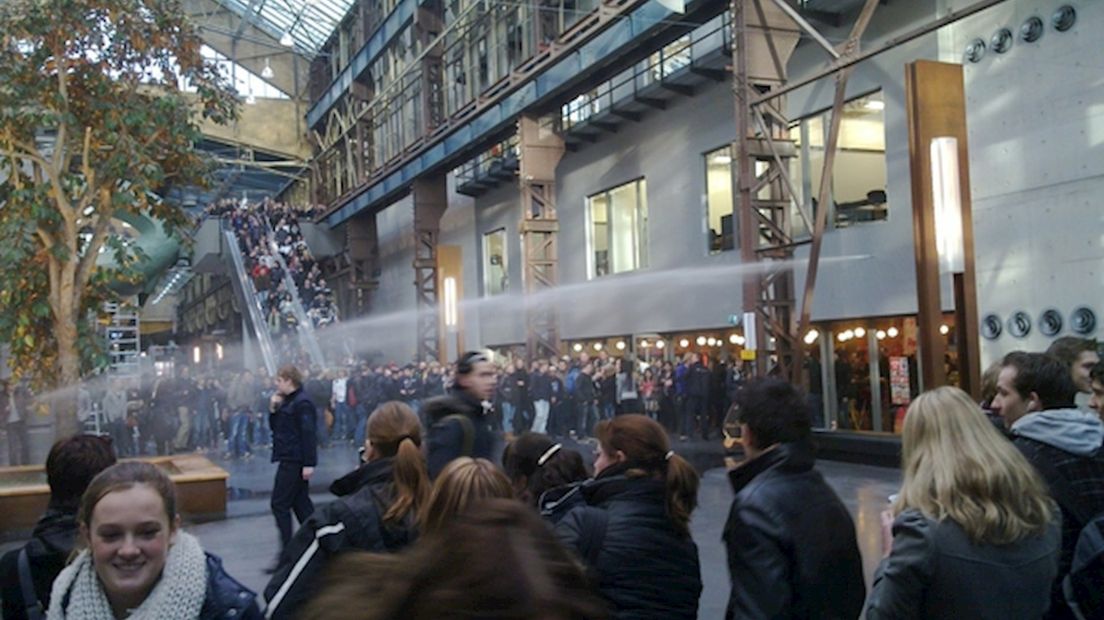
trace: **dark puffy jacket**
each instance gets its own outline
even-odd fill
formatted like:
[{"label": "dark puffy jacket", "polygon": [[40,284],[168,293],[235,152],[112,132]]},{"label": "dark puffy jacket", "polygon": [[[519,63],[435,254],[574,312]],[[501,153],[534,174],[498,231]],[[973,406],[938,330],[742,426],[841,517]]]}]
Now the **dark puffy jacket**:
[{"label": "dark puffy jacket", "polygon": [[665,482],[641,478],[631,479],[617,473],[622,467],[615,466],[609,469],[609,474],[568,488],[547,493],[541,502],[543,515],[554,523],[556,536],[568,548],[575,550],[595,575],[600,591],[610,604],[613,618],[619,620],[696,620],[702,585],[697,547],[691,538],[676,529],[666,514]]},{"label": "dark puffy jacket", "polygon": [[530,375],[529,394],[533,401],[537,401],[541,400],[548,401],[553,396],[552,391],[552,384],[551,377],[545,373],[537,371]]},{"label": "dark puffy jacket", "polygon": [[[43,612],[48,609],[52,583],[65,566],[73,549],[78,529],[74,509],[65,510],[58,507],[49,507],[36,524],[31,539],[26,545],[35,592],[42,605]],[[6,620],[26,619],[26,607],[21,590],[18,569],[18,557],[21,547],[8,552],[0,561],[0,598],[2,602],[2,617]]]},{"label": "dark puffy jacket", "polygon": [[[424,414],[429,421],[430,427],[427,432],[427,466],[430,477],[435,478],[450,461],[462,456],[494,460],[496,437],[484,412],[482,404],[477,398],[462,390],[453,390],[450,395],[439,397],[426,401],[423,405]],[[470,427],[459,419],[454,418],[446,420],[449,415],[463,415],[471,422]],[[464,450],[470,444],[470,450]]]},{"label": "dark puffy jacket", "polygon": [[333,557],[346,551],[395,552],[409,545],[414,539],[413,515],[409,514],[401,523],[385,524],[382,518],[394,500],[391,457],[368,463],[333,483],[331,490],[342,497],[316,511],[298,530],[281,556],[278,568],[263,592],[268,602],[264,613],[270,618],[292,618],[305,601],[316,591],[315,585]]},{"label": "dark puffy jacket", "polygon": [[221,560],[208,552],[206,556],[207,570],[207,592],[198,620],[261,620],[263,617],[257,604],[255,594],[228,574],[224,569]]},{"label": "dark puffy jacket", "polygon": [[274,413],[270,414],[270,427],[272,432],[273,442],[271,461],[277,463],[282,461],[299,463],[310,468],[317,464],[316,435],[317,412],[315,406],[303,389],[299,389],[286,397]]},{"label": "dark puffy jacket", "polygon": [[865,592],[861,560],[852,519],[843,503],[814,468],[815,458],[811,442],[781,444],[729,473],[735,496],[724,531],[732,588],[726,619],[776,618],[855,619],[862,610]]}]

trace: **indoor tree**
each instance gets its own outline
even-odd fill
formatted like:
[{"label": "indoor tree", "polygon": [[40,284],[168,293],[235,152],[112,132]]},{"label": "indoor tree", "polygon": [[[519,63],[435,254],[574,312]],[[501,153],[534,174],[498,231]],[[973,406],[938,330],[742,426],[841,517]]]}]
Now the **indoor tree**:
[{"label": "indoor tree", "polygon": [[[211,167],[197,147],[202,119],[228,124],[237,116],[237,98],[227,78],[201,52],[202,39],[178,0],[6,0],[0,4],[0,342],[9,344],[15,374],[30,375],[53,386],[75,386],[81,379],[82,347],[87,349],[97,330],[89,320],[103,300],[110,298],[115,278],[131,279],[142,256],[113,229],[122,213],[145,214],[170,229],[186,223],[185,212],[162,198],[171,186],[202,185]],[[74,398],[63,398],[57,409],[57,433],[62,436],[78,431]],[[98,265],[100,253],[111,251],[116,259],[111,269]]]}]

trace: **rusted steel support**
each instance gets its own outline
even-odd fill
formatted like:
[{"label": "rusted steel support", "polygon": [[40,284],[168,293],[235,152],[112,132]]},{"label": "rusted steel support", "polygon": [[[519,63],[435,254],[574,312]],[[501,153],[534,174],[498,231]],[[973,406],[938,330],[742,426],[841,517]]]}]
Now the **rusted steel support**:
[{"label": "rusted steel support", "polygon": [[521,206],[520,230],[524,260],[523,279],[527,300],[526,306],[527,348],[530,359],[558,356],[560,352],[560,343],[555,299],[551,295],[558,282],[558,225],[555,188],[555,171],[565,149],[562,137],[554,129],[554,124],[535,117],[523,116],[518,120],[519,164],[519,183]]},{"label": "rusted steel support", "polygon": [[442,174],[416,179],[412,188],[414,212],[415,257],[413,263],[415,274],[416,297],[418,317],[417,324],[417,358],[422,361],[446,361],[441,359],[439,324],[439,294],[437,272],[437,251],[441,218],[447,207],[447,196],[446,177]]}]

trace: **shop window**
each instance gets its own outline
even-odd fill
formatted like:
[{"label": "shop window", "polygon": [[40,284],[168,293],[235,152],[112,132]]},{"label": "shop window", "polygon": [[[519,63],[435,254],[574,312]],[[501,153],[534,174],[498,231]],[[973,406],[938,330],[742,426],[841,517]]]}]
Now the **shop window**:
[{"label": "shop window", "polygon": [[[862,223],[887,220],[888,206],[886,190],[884,99],[881,90],[845,103],[829,192],[834,226],[838,229]],[[791,139],[796,143],[798,155],[792,162],[791,174],[799,202],[814,216],[819,207],[817,200],[823,167],[826,137],[830,121],[830,110],[796,121],[791,127]]]},{"label": "shop window", "polygon": [[504,228],[486,233],[483,238],[483,259],[484,293],[487,296],[499,295],[508,291],[509,287],[506,240],[506,232]]},{"label": "shop window", "polygon": [[647,266],[648,246],[646,186],[644,179],[640,179],[588,197],[587,202],[588,277],[593,278],[633,270]]}]

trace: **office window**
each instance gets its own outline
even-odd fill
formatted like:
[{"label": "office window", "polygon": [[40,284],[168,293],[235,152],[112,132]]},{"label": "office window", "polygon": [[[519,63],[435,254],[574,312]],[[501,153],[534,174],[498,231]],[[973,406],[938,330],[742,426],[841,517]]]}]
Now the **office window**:
[{"label": "office window", "polygon": [[483,234],[483,264],[484,292],[485,296],[499,295],[509,290],[509,275],[507,261],[506,232],[503,228]]},{"label": "office window", "polygon": [[590,278],[633,270],[647,266],[647,206],[645,181],[640,179],[588,197],[587,202],[587,222],[588,268]]},{"label": "office window", "polygon": [[705,154],[706,172],[706,193],[708,228],[707,248],[710,254],[735,249],[735,221],[732,176],[732,158],[730,146],[725,146]]},{"label": "office window", "polygon": [[[860,223],[886,220],[888,216],[886,181],[884,103],[883,94],[879,91],[845,103],[841,121],[839,139],[830,186],[830,198],[833,211],[831,220],[838,229]],[[791,128],[791,139],[795,140],[798,156],[793,160],[791,170],[799,200],[813,215],[820,206],[816,204],[825,152],[826,137],[830,120],[830,110],[797,121]]]}]

